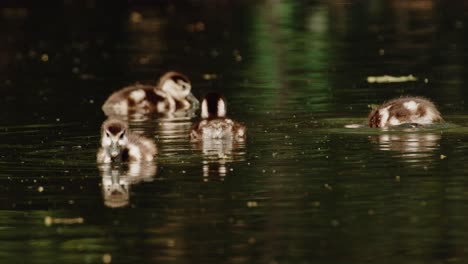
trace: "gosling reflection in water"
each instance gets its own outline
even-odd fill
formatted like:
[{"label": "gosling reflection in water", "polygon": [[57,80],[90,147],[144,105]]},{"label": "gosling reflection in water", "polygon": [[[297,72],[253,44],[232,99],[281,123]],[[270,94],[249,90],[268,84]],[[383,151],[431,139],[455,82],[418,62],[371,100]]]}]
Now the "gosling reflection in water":
[{"label": "gosling reflection in water", "polygon": [[245,149],[246,127],[242,124],[226,117],[227,111],[226,102],[224,97],[216,93],[208,93],[202,101],[201,112],[202,121],[194,124],[189,135],[194,146],[202,151],[203,157],[203,178],[205,182],[215,177],[221,180],[228,174],[228,165],[230,162],[244,159],[245,154],[244,147]]},{"label": "gosling reflection in water", "polygon": [[130,202],[130,190],[133,185],[143,182],[149,182],[153,180],[157,171],[157,167],[155,163],[151,162],[147,162],[143,163],[131,163],[115,165],[107,164],[102,164],[98,166],[102,177],[102,192],[105,206],[112,208],[118,208],[128,206]]},{"label": "gosling reflection in water", "polygon": [[193,148],[200,150],[202,154],[202,161],[203,179],[204,181],[215,180],[224,180],[229,171],[229,164],[233,162],[245,160],[245,143],[229,139],[213,139],[209,140],[205,140],[201,142],[193,142]]},{"label": "gosling reflection in water", "polygon": [[439,148],[439,142],[441,138],[441,135],[436,133],[403,133],[401,134],[384,134],[376,136],[372,136],[371,139],[374,143],[377,143],[380,150],[388,151],[392,151],[398,153],[394,156],[403,158],[407,162],[418,162],[418,159],[431,157],[432,159],[434,153],[433,152]]}]

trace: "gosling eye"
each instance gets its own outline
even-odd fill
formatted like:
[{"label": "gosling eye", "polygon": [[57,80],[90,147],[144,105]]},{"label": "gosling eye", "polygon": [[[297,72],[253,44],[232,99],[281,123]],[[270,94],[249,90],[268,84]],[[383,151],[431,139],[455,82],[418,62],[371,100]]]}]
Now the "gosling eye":
[{"label": "gosling eye", "polygon": [[124,138],[125,132],[125,130],[120,136],[119,138],[122,139]]},{"label": "gosling eye", "polygon": [[110,137],[110,133],[106,131],[106,136],[109,137]]}]

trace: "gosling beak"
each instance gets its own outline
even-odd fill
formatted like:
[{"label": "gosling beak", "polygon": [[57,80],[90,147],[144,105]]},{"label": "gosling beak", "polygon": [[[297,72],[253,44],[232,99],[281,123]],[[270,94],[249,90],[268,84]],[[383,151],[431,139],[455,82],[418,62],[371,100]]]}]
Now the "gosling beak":
[{"label": "gosling beak", "polygon": [[113,158],[117,157],[119,155],[119,151],[120,152],[118,147],[116,143],[114,144],[112,144],[110,149],[110,153]]}]

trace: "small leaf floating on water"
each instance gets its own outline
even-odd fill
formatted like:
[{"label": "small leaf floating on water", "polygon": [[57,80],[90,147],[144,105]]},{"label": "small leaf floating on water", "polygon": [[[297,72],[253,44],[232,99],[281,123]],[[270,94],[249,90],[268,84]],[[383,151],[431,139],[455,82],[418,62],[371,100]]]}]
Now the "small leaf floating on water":
[{"label": "small leaf floating on water", "polygon": [[446,156],[442,154],[441,153],[440,158],[442,160],[444,159],[448,156]]},{"label": "small leaf floating on water", "polygon": [[324,183],[324,186],[327,190],[332,191],[333,190],[332,186],[326,183],[325,185]]},{"label": "small leaf floating on water", "polygon": [[414,76],[411,73],[410,75],[404,76],[393,76],[389,75],[377,76],[368,76],[367,78],[367,82],[370,83],[397,83],[404,82],[417,81],[418,79]]},{"label": "small leaf floating on water", "polygon": [[46,226],[50,226],[54,224],[72,225],[73,224],[83,224],[84,222],[84,218],[80,217],[74,218],[54,218],[50,216],[46,216],[44,219],[44,223]]}]

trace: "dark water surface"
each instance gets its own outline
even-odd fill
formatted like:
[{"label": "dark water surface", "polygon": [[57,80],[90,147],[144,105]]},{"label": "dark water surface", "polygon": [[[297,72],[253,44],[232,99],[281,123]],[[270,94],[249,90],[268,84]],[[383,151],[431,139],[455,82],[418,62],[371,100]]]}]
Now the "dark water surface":
[{"label": "dark water surface", "polygon": [[[176,2],[129,1],[110,7],[100,1],[53,1],[56,5],[46,8],[37,4],[2,4],[0,11],[0,97],[0,263],[464,263],[468,263],[468,110],[465,103],[468,98],[468,3],[461,1],[262,1]],[[179,70],[192,78],[194,94],[199,97],[210,91],[222,92],[228,100],[228,114],[248,126],[248,138],[244,145],[227,142],[193,144],[188,141],[188,131],[195,118],[161,118],[143,122],[131,122],[131,128],[157,140],[160,155],[155,163],[120,167],[98,167],[95,161],[100,125],[106,119],[100,108],[110,92],[134,82],[153,83],[167,70]],[[430,98],[438,105],[449,125],[427,129],[400,129],[385,131],[374,129],[344,129],[344,124],[364,123],[370,106],[401,95],[418,95]],[[387,75],[416,76],[416,81],[396,83],[369,83],[366,77]],[[120,185],[112,185],[114,178],[120,175]]]}]

